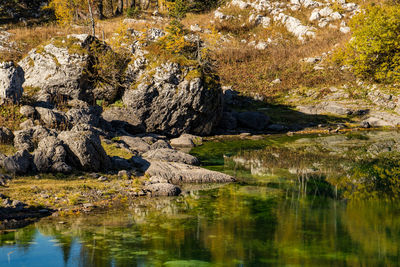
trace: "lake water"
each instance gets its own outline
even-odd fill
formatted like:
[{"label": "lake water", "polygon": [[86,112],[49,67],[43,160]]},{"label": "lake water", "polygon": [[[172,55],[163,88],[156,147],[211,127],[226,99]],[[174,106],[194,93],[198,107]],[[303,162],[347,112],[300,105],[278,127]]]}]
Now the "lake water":
[{"label": "lake water", "polygon": [[[397,142],[400,138],[397,132],[378,132],[352,136],[313,137],[266,141],[250,143],[236,140],[210,143],[194,152],[206,162],[207,153],[212,152],[215,166],[209,167],[234,174],[240,179],[240,183],[225,185],[197,186],[185,188],[185,195],[175,198],[141,199],[123,210],[91,215],[81,216],[70,219],[45,219],[33,225],[0,236],[0,266],[224,266],[400,266],[400,206],[397,201],[356,197],[352,200],[345,200],[336,186],[327,185],[326,180],[351,172],[349,166],[360,157],[376,158],[382,153],[397,153]],[[268,147],[279,144],[278,148],[272,150]],[[228,156],[223,160],[221,151]]]}]

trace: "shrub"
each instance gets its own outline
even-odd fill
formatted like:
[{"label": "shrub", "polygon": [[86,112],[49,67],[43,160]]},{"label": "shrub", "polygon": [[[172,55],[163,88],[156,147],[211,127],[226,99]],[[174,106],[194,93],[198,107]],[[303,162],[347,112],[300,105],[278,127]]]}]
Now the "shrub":
[{"label": "shrub", "polygon": [[400,6],[396,5],[384,5],[380,6],[368,6],[365,11],[353,17],[350,25],[353,33],[353,37],[344,49],[337,54],[337,59],[342,63],[350,65],[355,75],[365,79],[371,79],[377,82],[383,82],[387,83],[394,82],[400,82]]},{"label": "shrub", "polygon": [[140,11],[139,7],[132,7],[128,8],[126,12],[126,16],[129,18],[135,18],[139,17],[140,13]]}]

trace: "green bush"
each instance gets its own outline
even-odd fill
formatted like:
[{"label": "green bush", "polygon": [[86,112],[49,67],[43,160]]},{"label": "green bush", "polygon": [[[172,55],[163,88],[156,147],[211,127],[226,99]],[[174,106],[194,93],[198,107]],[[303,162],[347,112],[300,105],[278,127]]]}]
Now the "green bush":
[{"label": "green bush", "polygon": [[400,82],[400,5],[382,5],[380,6],[369,6],[362,12],[354,17],[351,21],[350,26],[353,33],[353,37],[341,52],[338,58],[346,65],[350,65],[355,75],[359,77],[385,83]]},{"label": "green bush", "polygon": [[128,8],[126,12],[126,16],[129,18],[135,18],[139,17],[140,13],[140,11],[139,7],[132,7]]}]

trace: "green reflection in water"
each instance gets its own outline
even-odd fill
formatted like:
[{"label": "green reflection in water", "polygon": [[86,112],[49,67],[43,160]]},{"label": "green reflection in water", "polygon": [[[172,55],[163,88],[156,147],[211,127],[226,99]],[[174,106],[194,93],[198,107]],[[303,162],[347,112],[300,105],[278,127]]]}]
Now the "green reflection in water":
[{"label": "green reflection in water", "polygon": [[[128,211],[80,217],[65,224],[58,224],[51,220],[43,220],[35,225],[2,236],[2,247],[0,251],[10,245],[7,241],[15,242],[14,249],[24,249],[29,255],[29,247],[33,245],[38,235],[42,235],[52,239],[55,245],[54,249],[62,252],[63,261],[72,266],[71,259],[78,258],[80,266],[263,266],[267,265],[278,266],[397,266],[399,259],[400,225],[399,206],[376,202],[360,202],[347,204],[341,201],[316,197],[299,198],[295,193],[284,196],[277,190],[259,186],[249,186],[230,185],[204,192],[199,192],[175,199],[157,199],[146,201]],[[70,250],[74,243],[81,243],[79,250]],[[35,236],[35,228],[39,233]]]},{"label": "green reflection in water", "polygon": [[[268,148],[258,151],[239,153],[237,159],[253,160],[250,165],[244,160],[241,167],[225,159],[225,165],[217,168],[229,173],[234,173],[241,179],[241,183],[214,187],[208,190],[186,189],[185,195],[175,198],[139,199],[127,210],[78,217],[61,225],[53,219],[47,219],[26,228],[0,236],[0,266],[23,266],[24,260],[29,262],[29,266],[39,266],[50,259],[59,258],[52,266],[397,266],[400,261],[400,203],[383,201],[347,201],[322,196],[333,195],[330,189],[322,190],[326,184],[307,187],[308,195],[301,190],[292,190],[304,185],[299,180],[299,174],[315,175],[325,180],[328,173],[336,173],[338,177],[352,170],[351,165],[356,157],[365,160],[390,147],[392,153],[397,143],[390,138],[381,134],[361,138],[356,136],[342,136],[295,140],[281,149]],[[39,249],[44,255],[37,256]]]}]

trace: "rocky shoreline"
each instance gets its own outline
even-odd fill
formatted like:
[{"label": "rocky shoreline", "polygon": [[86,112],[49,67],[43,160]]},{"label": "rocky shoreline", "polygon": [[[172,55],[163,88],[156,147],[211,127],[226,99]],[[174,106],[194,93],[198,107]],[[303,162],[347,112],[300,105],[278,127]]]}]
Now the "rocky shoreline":
[{"label": "rocky shoreline", "polygon": [[[130,60],[123,59],[104,42],[85,34],[56,38],[49,43],[35,48],[20,63],[6,62],[0,64],[0,93],[1,107],[6,112],[16,110],[12,127],[0,126],[0,166],[3,172],[0,190],[4,197],[0,218],[5,228],[15,225],[15,220],[27,221],[49,215],[54,211],[58,214],[90,211],[96,207],[106,207],[117,201],[140,196],[177,196],[182,192],[181,185],[188,183],[223,183],[236,182],[234,177],[199,167],[200,161],[188,153],[192,147],[202,144],[202,137],[219,134],[256,138],[251,134],[288,133],[317,129],[330,133],[353,128],[345,123],[323,125],[315,122],[304,124],[297,123],[286,125],[275,122],[267,115],[271,110],[265,106],[254,108],[263,101],[241,96],[230,87],[221,87],[218,77],[194,60],[182,63],[177,59],[154,58],[148,50],[165,34],[162,30],[151,28],[145,33],[131,31],[130,43],[123,44]],[[363,129],[376,125],[368,122],[360,125]],[[361,109],[352,112],[359,116],[365,115]],[[22,203],[19,208],[13,204],[16,198]],[[188,37],[188,42],[199,44],[198,40],[193,40]],[[349,115],[347,111],[337,108],[342,114]],[[304,113],[319,113],[312,110]]]}]

